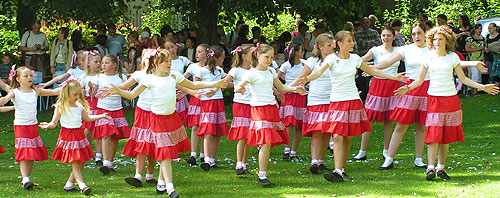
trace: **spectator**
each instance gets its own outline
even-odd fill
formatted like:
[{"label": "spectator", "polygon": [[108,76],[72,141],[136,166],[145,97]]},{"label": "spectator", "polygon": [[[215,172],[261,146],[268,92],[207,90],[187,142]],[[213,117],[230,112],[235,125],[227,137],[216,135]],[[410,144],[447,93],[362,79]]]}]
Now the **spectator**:
[{"label": "spectator", "polygon": [[[466,39],[465,50],[469,55],[468,60],[471,61],[483,61],[484,57],[484,42],[485,42],[484,38],[481,34],[482,30],[482,26],[483,25],[479,24],[474,25],[474,26],[472,34],[468,37]],[[475,67],[468,67],[469,72],[470,75],[470,79],[478,83],[482,83],[481,75],[480,71]],[[477,93],[477,89],[473,89],[473,91],[472,95],[476,95]]]},{"label": "spectator", "polygon": [[306,33],[306,34],[303,47],[305,52],[305,54],[304,59],[305,59],[309,58],[316,42],[316,37],[320,34],[325,32],[325,25],[322,23],[317,23],[315,24],[315,28],[312,32]]},{"label": "spectator", "polygon": [[196,28],[190,28],[189,31],[189,36],[192,37],[197,38],[198,33],[198,29]]},{"label": "spectator", "polygon": [[438,26],[447,25],[447,16],[443,14],[439,14],[437,17],[437,22]]},{"label": "spectator", "polygon": [[[348,21],[348,23],[347,21],[345,25],[344,23],[344,29],[342,30],[347,31],[348,31],[352,33],[354,36],[354,25],[353,23]],[[356,41],[353,42],[355,42],[353,51],[350,53],[358,54],[358,47]]]},{"label": "spectator", "polygon": [[249,26],[245,24],[243,25],[241,25],[238,31],[238,34],[235,40],[233,45],[233,49],[239,46],[248,42],[247,36],[249,32]]},{"label": "spectator", "polygon": [[109,54],[108,49],[104,46],[106,46],[107,40],[108,37],[105,35],[98,35],[96,38],[96,45],[94,46],[99,52],[102,59],[105,55]]},{"label": "spectator", "polygon": [[153,49],[155,49],[159,47],[160,47],[160,41],[159,43],[160,35],[158,34],[154,34],[152,37],[151,41],[151,45]]},{"label": "spectator", "polygon": [[229,31],[230,32],[226,33],[227,43],[227,47],[231,50],[238,34],[238,31],[242,24],[243,26],[244,22],[245,21],[239,20],[238,20],[234,29]]},{"label": "spectator", "polygon": [[356,42],[358,43],[358,51],[359,51],[358,55],[363,56],[367,53],[369,49],[375,46],[383,45],[382,44],[379,34],[378,32],[370,28],[369,27],[369,19],[365,16],[362,20],[362,28],[360,31],[356,32],[355,33]]},{"label": "spectator", "polygon": [[195,56],[196,50],[196,45],[197,41],[196,38],[192,37],[190,37],[186,39],[185,48],[183,48],[181,52],[181,56],[187,57],[190,61],[195,62],[196,62]]},{"label": "spectator", "polygon": [[429,30],[433,28],[434,26],[434,22],[430,20],[428,20],[424,23],[426,30]]},{"label": "spectator", "polygon": [[64,72],[68,70],[72,61],[73,54],[74,52],[73,45],[72,41],[67,40],[69,33],[69,27],[61,27],[57,33],[57,37],[53,43],[51,48],[50,57],[50,71],[52,75],[57,71]]},{"label": "spectator", "polygon": [[355,21],[353,22],[354,28],[354,33],[360,31],[361,29],[361,25],[360,21]]},{"label": "spectator", "polygon": [[455,37],[457,40],[457,46],[456,51],[458,51],[464,54],[465,53],[466,53],[465,47],[466,43],[466,39],[471,36],[471,33],[473,29],[469,19],[467,15],[463,14],[462,13],[459,17],[458,21],[459,23],[459,27],[454,29],[453,31],[455,32]]},{"label": "spectator", "polygon": [[150,38],[150,34],[148,32],[144,31],[141,33],[141,37],[142,41],[140,47],[142,49],[147,49],[152,47],[151,41]]},{"label": "spectator", "polygon": [[143,33],[144,31],[149,33],[149,35],[152,35],[152,33],[149,27],[144,27],[142,31]]},{"label": "spectator", "polygon": [[133,31],[129,33],[128,38],[129,43],[128,45],[133,47],[137,49],[140,52],[142,52],[142,49],[140,47],[141,44],[139,40],[139,35],[137,31]]},{"label": "spectator", "polygon": [[279,53],[283,53],[285,48],[287,45],[287,43],[291,41],[292,35],[290,32],[286,31],[282,33],[276,40],[279,44],[280,45],[279,52]]},{"label": "spectator", "polygon": [[106,43],[106,47],[108,51],[108,53],[112,55],[119,56],[123,53],[122,52],[126,51],[127,44],[125,39],[123,35],[116,34],[116,28],[115,24],[108,24],[107,29],[108,27],[108,33]]},{"label": "spectator", "polygon": [[24,52],[22,59],[23,65],[33,70],[39,71],[45,73],[45,53],[49,48],[47,39],[44,33],[40,32],[41,25],[40,21],[36,21],[31,26],[32,30],[26,31],[22,36],[19,48],[20,51]]},{"label": "spectator", "polygon": [[107,29],[105,25],[100,23],[99,25],[98,23],[96,30],[97,28],[97,36],[100,35],[106,35]]},{"label": "spectator", "polygon": [[427,21],[428,21],[428,16],[427,15],[423,13],[423,15],[422,13],[419,17],[419,22],[423,24]]},{"label": "spectator", "polygon": [[261,28],[256,26],[254,26],[254,28],[253,26],[251,30],[252,32],[252,39],[249,40],[249,43],[255,44],[258,43],[264,43],[266,42],[265,37],[261,35]]},{"label": "spectator", "polygon": [[296,26],[297,30],[292,32],[292,36],[291,40],[292,39],[295,37],[299,35],[299,28],[300,30],[299,26],[302,24],[304,24],[304,21],[301,19],[297,19],[296,22]]},{"label": "spectator", "polygon": [[270,43],[271,47],[273,47],[274,51],[274,56],[273,58],[277,65],[282,65],[285,61],[285,55],[283,53],[279,53],[279,50],[281,47],[278,41],[274,40],[276,41],[274,41]]},{"label": "spectator", "polygon": [[396,46],[404,46],[406,43],[404,38],[399,32],[401,29],[402,25],[403,25],[401,20],[397,18],[396,18],[394,19],[393,19],[390,25],[395,31],[395,38],[394,43],[395,41]]},{"label": "spectator", "polygon": [[299,26],[299,31],[298,35],[293,38],[291,43],[297,43],[303,45],[304,43],[306,34],[309,28],[305,23],[301,23]]},{"label": "spectator", "polygon": [[82,34],[80,30],[74,30],[71,35],[71,40],[73,43],[73,48],[75,52],[89,48],[86,41],[82,39]]},{"label": "spectator", "polygon": [[124,72],[124,74],[130,74],[134,73],[137,69],[137,61],[139,53],[137,52],[136,48],[132,47],[128,49],[127,57],[123,62],[123,67],[124,65],[122,72]]},{"label": "spectator", "polygon": [[3,82],[8,82],[8,79],[9,73],[13,64],[11,61],[11,57],[9,55],[5,54],[4,54],[1,59],[2,61],[0,65],[0,76]]},{"label": "spectator", "polygon": [[489,82],[493,84],[493,80],[491,76],[492,72],[493,58],[493,52],[490,52],[488,48],[488,45],[496,41],[498,41],[500,40],[499,31],[498,25],[497,25],[493,22],[488,25],[488,30],[489,34],[486,37],[486,47],[485,52],[486,52],[485,56],[486,64],[488,69],[489,77]]},{"label": "spectator", "polygon": [[369,15],[369,27],[374,30],[378,33],[380,33],[380,28],[376,27],[376,23],[377,19],[375,15],[371,14],[373,15]]}]

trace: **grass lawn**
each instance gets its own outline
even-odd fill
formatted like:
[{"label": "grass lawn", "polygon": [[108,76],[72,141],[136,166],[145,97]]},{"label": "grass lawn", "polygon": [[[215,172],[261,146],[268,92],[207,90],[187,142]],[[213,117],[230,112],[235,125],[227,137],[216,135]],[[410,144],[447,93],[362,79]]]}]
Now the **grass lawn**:
[{"label": "grass lawn", "polygon": [[[414,141],[413,128],[410,128],[395,158],[395,169],[380,172],[378,168],[383,162],[381,154],[383,147],[382,124],[374,125],[374,133],[367,152],[368,160],[360,162],[347,162],[346,171],[355,180],[351,182],[337,183],[326,182],[321,175],[313,175],[309,172],[310,158],[310,138],[303,138],[298,151],[298,155],[302,161],[281,161],[283,146],[278,146],[272,149],[270,166],[268,173],[270,180],[278,185],[273,189],[265,189],[257,185],[257,176],[246,176],[240,177],[235,175],[236,142],[222,140],[217,154],[217,163],[223,169],[207,172],[198,167],[190,167],[184,160],[190,153],[181,154],[183,160],[173,163],[175,190],[183,197],[361,197],[500,197],[500,129],[500,98],[496,96],[482,95],[478,97],[461,100],[464,113],[464,129],[465,143],[455,143],[451,144],[447,162],[447,171],[452,180],[444,181],[436,179],[431,182],[425,180],[424,170],[413,167],[414,151]],[[70,165],[51,160],[34,163],[31,180],[38,185],[33,191],[25,191],[21,186],[19,166],[14,160],[13,112],[0,114],[0,143],[7,152],[0,155],[0,197],[74,197],[83,196],[78,193],[65,193],[63,187],[70,173]],[[134,188],[124,182],[124,178],[133,176],[135,168],[134,160],[118,153],[115,163],[118,172],[109,176],[102,175],[91,160],[83,171],[84,180],[93,190],[91,196],[100,197],[155,197],[155,186],[145,184],[143,188]],[[58,136],[59,129],[52,130],[39,130],[40,134],[50,155],[54,150]],[[257,149],[252,147],[249,154],[249,169],[254,173],[258,172]],[[53,111],[41,111],[38,117],[39,121],[50,121]],[[355,154],[359,148],[360,137],[354,137],[351,155]],[[333,156],[328,152],[325,160],[327,167],[333,168]],[[129,124],[133,124],[133,110],[124,110]],[[232,117],[230,111],[231,107],[227,104],[228,124]],[[118,143],[120,152],[127,140],[123,140]]]}]

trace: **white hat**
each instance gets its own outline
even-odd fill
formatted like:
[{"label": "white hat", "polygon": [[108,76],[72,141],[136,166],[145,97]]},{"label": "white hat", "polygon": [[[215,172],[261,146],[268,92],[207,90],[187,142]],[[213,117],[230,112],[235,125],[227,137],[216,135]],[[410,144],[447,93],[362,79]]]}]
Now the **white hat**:
[{"label": "white hat", "polygon": [[141,38],[150,38],[150,34],[148,32],[144,31],[141,33]]}]

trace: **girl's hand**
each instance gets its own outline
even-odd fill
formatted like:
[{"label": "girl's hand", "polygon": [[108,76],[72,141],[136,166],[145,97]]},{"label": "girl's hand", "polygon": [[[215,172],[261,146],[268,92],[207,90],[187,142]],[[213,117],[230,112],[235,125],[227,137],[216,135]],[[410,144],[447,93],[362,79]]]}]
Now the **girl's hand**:
[{"label": "girl's hand", "polygon": [[481,73],[485,74],[489,71],[488,70],[484,62],[478,61],[478,62],[475,66]]},{"label": "girl's hand", "polygon": [[307,95],[309,93],[304,87],[300,86],[296,86],[295,89],[295,91],[301,95]]},{"label": "girl's hand", "polygon": [[297,78],[297,79],[300,85],[305,85],[308,81],[307,76],[303,75],[302,75]]},{"label": "girl's hand", "polygon": [[51,123],[43,122],[39,124],[39,127],[42,129],[54,129],[56,126],[54,123],[50,122]]},{"label": "girl's hand", "polygon": [[365,72],[363,72],[362,75],[364,77],[370,77],[371,75]]},{"label": "girl's hand", "polygon": [[215,95],[218,90],[216,89],[211,89],[203,94],[207,97],[211,97]]},{"label": "girl's hand", "polygon": [[403,73],[399,73],[396,77],[395,80],[401,82],[406,82],[410,79],[408,77],[404,76],[405,72],[401,72]]},{"label": "girl's hand", "polygon": [[101,115],[103,119],[111,120],[113,118],[107,114],[109,113],[104,113],[102,114]]},{"label": "girl's hand", "polygon": [[195,91],[194,95],[191,96],[198,98],[199,100],[203,94],[202,92],[196,91]]},{"label": "girl's hand", "polygon": [[218,81],[216,85],[217,88],[226,88],[228,84],[224,79],[222,79]]},{"label": "girl's hand", "polygon": [[38,83],[38,88],[44,89],[46,87],[45,83],[40,83],[39,85]]},{"label": "girl's hand", "polygon": [[488,84],[482,89],[486,92],[492,95],[494,95],[498,94],[500,90],[499,91],[499,87],[495,86],[495,84]]},{"label": "girl's hand", "polygon": [[109,96],[109,95],[118,94],[120,90],[121,89],[116,86],[112,84],[111,83],[111,87],[109,87],[105,86],[104,89],[101,89],[99,94],[96,94],[96,97],[101,98],[103,98]]},{"label": "girl's hand", "polygon": [[239,86],[237,87],[239,88],[235,89],[235,93],[237,93],[244,94],[246,91],[244,86]]},{"label": "girl's hand", "polygon": [[182,98],[187,95],[187,94],[179,90],[177,90],[176,93],[176,99],[178,99]]},{"label": "girl's hand", "polygon": [[394,95],[398,97],[400,97],[404,95],[409,92],[409,88],[407,86],[403,86],[399,88],[394,91]]},{"label": "girl's hand", "polygon": [[275,94],[275,95],[277,99],[280,103],[284,103],[285,102],[285,98],[283,93],[279,91],[278,90]]}]

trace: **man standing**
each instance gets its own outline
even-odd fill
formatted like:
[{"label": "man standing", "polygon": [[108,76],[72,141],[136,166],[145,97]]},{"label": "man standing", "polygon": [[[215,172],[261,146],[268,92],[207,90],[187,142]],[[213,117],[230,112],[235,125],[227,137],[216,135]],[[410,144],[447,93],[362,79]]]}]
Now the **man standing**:
[{"label": "man standing", "polygon": [[232,44],[233,45],[237,36],[238,32],[240,26],[244,24],[244,21],[240,20],[238,20],[236,24],[236,25],[235,29],[231,30],[227,33],[226,34],[227,42],[227,47],[228,49],[232,49],[233,48]]},{"label": "man standing", "polygon": [[370,29],[372,29],[376,31],[378,33],[380,33],[380,28],[378,28],[376,27],[376,23],[377,19],[375,15],[371,14],[373,15],[369,15],[369,25]]},{"label": "man standing", "polygon": [[41,25],[40,21],[35,21],[32,25],[32,30],[28,31],[23,34],[19,48],[20,51],[24,52],[22,59],[23,65],[30,69],[42,72],[45,72],[45,53],[49,48],[47,39],[44,33],[40,32]]},{"label": "man standing", "polygon": [[118,56],[122,54],[123,51],[126,51],[127,44],[125,39],[123,35],[116,34],[116,28],[115,24],[110,23],[112,24],[108,24],[108,32],[106,44],[106,48],[108,49],[108,53],[112,55]]}]

